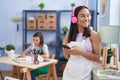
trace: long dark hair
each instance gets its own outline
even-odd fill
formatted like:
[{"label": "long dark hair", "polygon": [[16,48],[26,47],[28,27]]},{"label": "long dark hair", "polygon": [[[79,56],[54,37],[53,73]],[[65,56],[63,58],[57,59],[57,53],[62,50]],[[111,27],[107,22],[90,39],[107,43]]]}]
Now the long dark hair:
[{"label": "long dark hair", "polygon": [[35,37],[39,37],[40,41],[40,45],[43,46],[44,40],[43,36],[41,32],[37,32],[32,36]]},{"label": "long dark hair", "polygon": [[[79,33],[78,28],[78,27],[77,23],[72,23],[71,21],[70,27],[70,31],[68,37],[68,42],[73,41],[77,40],[76,39],[77,34]],[[83,6],[79,6],[75,8],[74,12],[74,16],[77,17],[79,12],[80,11],[85,8],[86,9],[90,10],[87,8],[89,7]],[[83,33],[83,37],[88,38],[86,37],[90,37],[90,30],[89,26],[85,28]]]}]

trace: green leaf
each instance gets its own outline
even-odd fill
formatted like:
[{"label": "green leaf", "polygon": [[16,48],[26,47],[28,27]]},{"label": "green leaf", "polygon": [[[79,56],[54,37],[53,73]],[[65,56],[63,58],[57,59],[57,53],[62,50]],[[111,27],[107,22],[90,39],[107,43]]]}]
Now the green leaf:
[{"label": "green leaf", "polygon": [[64,26],[63,28],[63,32],[67,32],[68,30],[67,26]]},{"label": "green leaf", "polygon": [[75,3],[71,3],[71,7],[74,7],[75,5]]},{"label": "green leaf", "polygon": [[43,9],[45,7],[44,3],[40,3],[39,5],[40,9]]}]

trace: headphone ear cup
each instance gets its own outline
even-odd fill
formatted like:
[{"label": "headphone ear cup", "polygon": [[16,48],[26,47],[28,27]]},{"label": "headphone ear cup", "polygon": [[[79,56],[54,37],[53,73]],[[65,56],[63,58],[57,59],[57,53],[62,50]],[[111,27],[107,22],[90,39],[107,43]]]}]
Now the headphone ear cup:
[{"label": "headphone ear cup", "polygon": [[73,24],[77,23],[78,20],[77,19],[74,15],[72,18],[72,23],[75,23]]}]

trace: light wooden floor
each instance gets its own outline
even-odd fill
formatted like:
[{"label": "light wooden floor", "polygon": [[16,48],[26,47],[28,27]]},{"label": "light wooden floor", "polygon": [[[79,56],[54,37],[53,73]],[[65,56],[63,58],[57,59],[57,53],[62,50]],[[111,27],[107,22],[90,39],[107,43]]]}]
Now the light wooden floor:
[{"label": "light wooden floor", "polygon": [[[11,71],[5,71],[3,72],[2,70],[2,73],[4,77],[7,76],[11,76]],[[62,77],[58,77],[58,80],[62,80]],[[0,80],[2,80],[1,77],[0,75]],[[44,80],[45,80],[45,78],[41,79]],[[52,77],[51,80],[53,80]]]}]

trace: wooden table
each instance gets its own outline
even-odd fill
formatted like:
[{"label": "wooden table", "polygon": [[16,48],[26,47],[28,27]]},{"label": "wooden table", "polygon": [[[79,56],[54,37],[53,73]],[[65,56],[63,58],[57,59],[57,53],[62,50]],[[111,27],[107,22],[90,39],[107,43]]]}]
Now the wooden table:
[{"label": "wooden table", "polygon": [[[57,62],[57,60],[55,59],[48,59],[51,61],[47,62],[41,62],[38,64],[37,65],[33,64],[24,64],[13,61],[13,60],[6,56],[2,56],[4,57],[0,57],[0,63],[2,63],[16,66],[20,67],[23,71],[24,69],[27,70],[27,80],[31,80],[31,78],[30,71],[35,69],[43,67],[49,65],[50,67],[49,71],[47,72],[51,72],[52,75],[54,80],[57,80],[56,70],[55,65]],[[46,76],[49,77],[51,75]],[[49,80],[48,78],[46,79]]]}]

